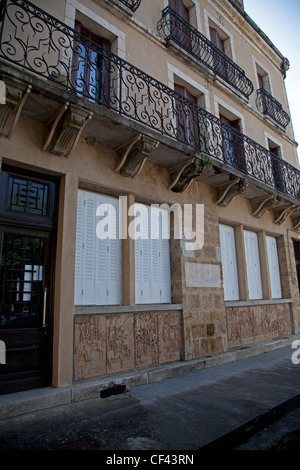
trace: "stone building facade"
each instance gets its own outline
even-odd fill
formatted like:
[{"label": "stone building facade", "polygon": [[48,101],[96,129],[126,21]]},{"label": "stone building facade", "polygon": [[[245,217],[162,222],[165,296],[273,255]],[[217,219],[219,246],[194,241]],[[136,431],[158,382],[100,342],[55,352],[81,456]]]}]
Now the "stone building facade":
[{"label": "stone building facade", "polygon": [[[73,0],[33,1],[7,0],[1,2],[0,78],[5,85],[5,104],[0,105],[1,186],[0,221],[1,245],[1,270],[0,339],[6,344],[6,364],[0,366],[0,394],[48,385],[60,388],[81,380],[152,366],[218,355],[233,348],[300,333],[299,275],[300,171],[284,81],[288,67],[288,61],[247,15],[242,0]],[[195,238],[202,239],[201,246],[190,249],[188,236],[175,236],[175,208],[190,209]],[[141,234],[153,217],[160,223],[167,216],[170,239],[160,231],[153,238]],[[116,236],[99,236],[100,227]],[[135,237],[129,236],[129,227],[134,228]]]}]

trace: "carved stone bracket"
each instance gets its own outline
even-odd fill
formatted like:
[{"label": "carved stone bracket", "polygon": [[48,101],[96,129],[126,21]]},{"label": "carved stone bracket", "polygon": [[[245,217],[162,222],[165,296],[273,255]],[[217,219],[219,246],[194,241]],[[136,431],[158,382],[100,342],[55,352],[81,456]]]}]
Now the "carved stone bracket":
[{"label": "carved stone bracket", "polygon": [[115,150],[120,156],[120,160],[115,168],[115,172],[127,177],[133,177],[139,174],[143,167],[145,162],[152,152],[158,145],[158,141],[142,134],[140,134],[118,146]]},{"label": "carved stone bracket", "polygon": [[259,218],[263,216],[268,210],[276,206],[277,206],[280,201],[280,197],[277,195],[270,195],[263,198],[256,199],[252,201],[251,202],[252,212],[252,216],[255,217]]},{"label": "carved stone bracket", "polygon": [[280,224],[281,224],[294,212],[299,209],[299,206],[295,204],[294,205],[290,205],[281,207],[279,209],[273,210],[274,216],[274,223],[279,225]]},{"label": "carved stone bracket", "polygon": [[238,195],[239,195],[245,191],[248,185],[248,183],[245,179],[237,178],[236,179],[230,180],[216,187],[217,193],[217,197],[216,204],[222,207],[228,206],[231,201]]},{"label": "carved stone bracket", "polygon": [[296,217],[292,217],[291,219],[292,219],[293,226],[293,230],[295,230],[295,231],[299,229],[300,227],[300,215]]},{"label": "carved stone bracket", "polygon": [[169,168],[168,170],[171,177],[171,182],[167,188],[175,192],[182,192],[186,190],[190,185],[194,179],[198,177],[203,171],[204,165],[202,161],[196,158],[192,158],[184,162]]},{"label": "carved stone bracket", "polygon": [[[5,87],[5,104],[0,105],[0,136],[4,136],[10,138],[12,134],[18,123],[23,107],[28,96],[31,91],[32,85],[27,85],[21,82],[10,79],[9,80],[4,77]],[[8,131],[6,131],[7,124],[9,117],[14,114],[13,120]]]},{"label": "carved stone bracket", "polygon": [[92,117],[93,113],[73,105],[66,102],[50,119],[47,124],[48,128],[50,126],[49,134],[42,148],[44,151],[48,149],[53,154],[68,157],[77,144],[81,134],[87,123]]}]

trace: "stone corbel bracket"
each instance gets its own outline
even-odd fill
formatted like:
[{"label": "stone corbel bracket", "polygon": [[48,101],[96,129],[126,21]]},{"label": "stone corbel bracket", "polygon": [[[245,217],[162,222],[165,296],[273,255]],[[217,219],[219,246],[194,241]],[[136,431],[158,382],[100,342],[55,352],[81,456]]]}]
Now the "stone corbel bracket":
[{"label": "stone corbel bracket", "polygon": [[296,231],[300,228],[300,215],[296,217],[291,217],[293,225],[292,229]]},{"label": "stone corbel bracket", "polygon": [[232,200],[237,196],[241,194],[247,189],[248,183],[245,179],[238,178],[230,180],[216,187],[217,195],[216,205],[223,207],[227,207]]},{"label": "stone corbel bracket", "polygon": [[[10,79],[8,81],[4,76],[5,90],[5,104],[1,104],[0,109],[0,136],[4,136],[10,138],[18,123],[22,110],[27,98],[31,91],[32,86]],[[7,124],[9,117],[14,114],[13,120],[8,131],[6,131]]]},{"label": "stone corbel bracket", "polygon": [[49,134],[42,148],[44,151],[48,150],[55,155],[68,157],[77,144],[81,134],[88,122],[92,117],[93,113],[66,102],[50,119],[46,125],[50,127]]},{"label": "stone corbel bracket", "polygon": [[116,166],[114,171],[121,174],[122,176],[131,177],[137,176],[141,171],[146,161],[149,157],[154,149],[158,146],[158,141],[150,137],[146,136],[142,134],[140,134],[118,146],[115,150],[120,157],[120,161]]},{"label": "stone corbel bracket", "polygon": [[204,163],[200,160],[196,158],[192,158],[184,162],[169,168],[168,170],[171,178],[171,182],[167,188],[175,192],[179,192],[181,193],[187,189],[195,178],[197,178],[202,172],[204,167]]},{"label": "stone corbel bracket", "polygon": [[291,214],[297,210],[299,210],[299,206],[295,204],[294,205],[290,205],[281,207],[275,210],[273,210],[274,216],[274,223],[279,225],[283,223]]},{"label": "stone corbel bracket", "polygon": [[270,209],[277,206],[280,201],[280,197],[277,195],[270,195],[263,198],[256,199],[252,201],[251,202],[252,212],[252,216],[255,217],[259,218],[261,217]]}]

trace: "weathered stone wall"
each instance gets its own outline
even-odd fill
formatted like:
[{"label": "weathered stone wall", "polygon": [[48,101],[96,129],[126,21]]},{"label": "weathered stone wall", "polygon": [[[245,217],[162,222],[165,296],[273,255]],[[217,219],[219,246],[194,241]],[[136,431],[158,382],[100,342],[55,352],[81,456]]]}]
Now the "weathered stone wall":
[{"label": "weathered stone wall", "polygon": [[78,380],[134,369],[135,367],[172,362],[180,359],[180,319],[181,315],[180,311],[169,311],[165,312],[153,312],[81,315],[75,316],[74,359],[74,379]]},{"label": "weathered stone wall", "polygon": [[229,348],[241,346],[243,345],[276,338],[291,334],[292,332],[290,313],[290,304],[271,304],[240,307],[230,307],[226,308],[226,313],[228,336],[228,342]]},{"label": "weathered stone wall", "polygon": [[[212,215],[205,211],[205,226],[204,244],[201,250],[187,252],[184,248],[184,242],[172,241],[171,257],[172,271],[172,293],[173,301],[183,303],[183,327],[182,336],[184,360],[191,360],[220,353],[228,349],[224,299],[221,281],[221,264],[218,251],[220,245],[219,238],[218,217]],[[207,267],[209,273],[210,269],[219,273],[219,283],[204,277],[198,278],[194,285],[188,283],[186,277],[186,263],[195,263],[195,267]]]}]

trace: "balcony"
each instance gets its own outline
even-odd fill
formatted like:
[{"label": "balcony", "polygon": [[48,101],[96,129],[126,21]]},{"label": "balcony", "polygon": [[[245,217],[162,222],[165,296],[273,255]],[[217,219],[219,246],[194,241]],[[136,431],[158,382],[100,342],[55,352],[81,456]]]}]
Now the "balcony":
[{"label": "balcony", "polygon": [[170,7],[166,7],[162,13],[162,17],[158,22],[157,26],[159,34],[165,39],[167,47],[174,43],[191,55],[198,63],[205,66],[214,74],[222,78],[228,84],[248,99],[254,89],[252,82],[246,76],[244,71],[202,34]]},{"label": "balcony", "polygon": [[269,93],[263,88],[257,89],[257,104],[258,108],[264,116],[267,116],[274,120],[275,122],[284,128],[286,128],[290,121],[290,117],[283,109],[281,104]]},{"label": "balcony", "polygon": [[[123,155],[130,155],[130,160],[124,167],[122,158],[117,171],[126,176],[134,176],[137,170],[141,169],[144,158],[168,169],[171,181],[169,188],[181,192],[194,177],[217,188],[225,187],[225,191],[229,191],[229,187],[237,181],[239,192],[249,199],[265,198],[280,201],[283,207],[288,203],[292,209],[299,208],[300,182],[300,171],[275,155],[248,137],[131,64],[93,42],[26,0],[7,0],[1,2],[0,52],[2,76],[7,84],[8,96],[7,105],[1,105],[1,130],[2,135],[7,114],[17,109],[16,116],[20,114],[26,94],[30,96],[22,112],[46,124],[52,122],[71,136],[80,129],[84,138],[89,139],[92,134],[104,145],[110,145]],[[65,155],[58,145],[64,139],[62,135],[49,150],[57,155]],[[42,150],[47,150],[56,128],[52,127]],[[25,84],[20,89],[13,82]],[[59,119],[64,119],[63,125],[58,126]],[[202,171],[210,167],[210,172]]]}]

